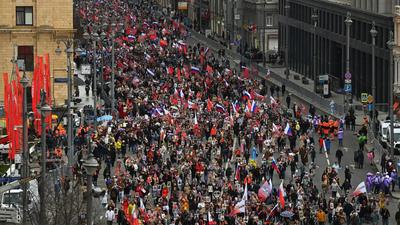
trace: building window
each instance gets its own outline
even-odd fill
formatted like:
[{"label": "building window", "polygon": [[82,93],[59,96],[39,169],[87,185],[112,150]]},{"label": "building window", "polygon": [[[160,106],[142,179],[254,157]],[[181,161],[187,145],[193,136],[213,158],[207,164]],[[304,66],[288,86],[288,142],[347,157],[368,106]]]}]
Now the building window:
[{"label": "building window", "polygon": [[33,7],[16,7],[16,25],[20,25],[27,26],[33,25]]},{"label": "building window", "polygon": [[273,26],[273,17],[271,16],[267,16],[266,19],[266,26],[269,27]]},{"label": "building window", "polygon": [[33,46],[18,46],[18,58],[17,56],[18,61],[23,61],[23,63],[25,66],[25,71],[33,71],[34,67],[34,59]]}]

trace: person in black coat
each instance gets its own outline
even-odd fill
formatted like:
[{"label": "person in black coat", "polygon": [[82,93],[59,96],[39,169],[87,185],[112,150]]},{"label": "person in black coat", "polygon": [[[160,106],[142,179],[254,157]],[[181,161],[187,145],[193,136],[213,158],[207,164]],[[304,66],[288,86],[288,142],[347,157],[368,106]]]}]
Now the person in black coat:
[{"label": "person in black coat", "polygon": [[117,221],[118,225],[123,225],[127,224],[126,221],[127,223],[126,219],[125,214],[122,208],[118,210],[117,219]]},{"label": "person in black coat", "polygon": [[290,93],[288,96],[287,94],[286,100],[287,108],[289,109],[290,108],[290,104],[291,100]]}]

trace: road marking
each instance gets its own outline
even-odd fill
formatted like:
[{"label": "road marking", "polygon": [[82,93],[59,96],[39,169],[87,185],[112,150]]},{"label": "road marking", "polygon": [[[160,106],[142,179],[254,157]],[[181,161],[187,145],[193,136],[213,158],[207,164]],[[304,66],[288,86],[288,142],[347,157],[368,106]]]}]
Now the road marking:
[{"label": "road marking", "polygon": [[323,142],[323,147],[325,155],[327,162],[328,168],[330,166],[329,155],[328,157],[327,149],[325,143],[325,139]]},{"label": "road marking", "polygon": [[349,148],[345,147],[343,147],[344,151],[347,152],[348,152]]},{"label": "road marking", "polygon": [[327,162],[328,168],[330,166],[330,162],[328,153],[326,152],[328,151],[325,151],[325,155]]}]

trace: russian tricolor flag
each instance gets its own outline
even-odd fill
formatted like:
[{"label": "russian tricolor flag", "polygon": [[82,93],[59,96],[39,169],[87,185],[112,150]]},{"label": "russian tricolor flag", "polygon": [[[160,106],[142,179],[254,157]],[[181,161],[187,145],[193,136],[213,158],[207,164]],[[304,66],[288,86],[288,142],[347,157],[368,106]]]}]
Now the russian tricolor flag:
[{"label": "russian tricolor flag", "polygon": [[270,97],[270,103],[273,104],[277,104],[277,102],[271,95]]},{"label": "russian tricolor flag", "polygon": [[184,98],[185,96],[182,89],[181,89],[179,93],[180,98]]},{"label": "russian tricolor flag", "polygon": [[272,160],[271,165],[274,170],[279,174],[280,174],[280,171],[274,158],[272,158]]},{"label": "russian tricolor flag", "polygon": [[367,192],[365,183],[364,181],[362,182],[358,185],[353,193],[353,196],[357,196],[363,193],[366,193]]},{"label": "russian tricolor flag", "polygon": [[275,133],[273,132],[278,132],[279,130],[278,126],[276,126],[273,122],[272,125],[272,132]]},{"label": "russian tricolor flag", "polygon": [[209,53],[209,48],[208,46],[205,50],[204,55],[207,55],[208,51]]},{"label": "russian tricolor flag", "polygon": [[149,54],[145,53],[144,52],[145,58],[148,62],[151,58],[151,56]]},{"label": "russian tricolor flag", "polygon": [[214,221],[210,212],[208,212],[208,225],[216,225],[217,223],[218,222]]},{"label": "russian tricolor flag", "polygon": [[290,136],[294,135],[292,134],[292,130],[289,124],[288,122],[285,128],[284,133],[289,136]]},{"label": "russian tricolor flag", "polygon": [[240,213],[245,213],[245,200],[242,200],[238,202],[235,206],[231,213],[228,215],[233,216],[234,216]]},{"label": "russian tricolor flag", "polygon": [[133,41],[135,37],[133,35],[129,35],[127,36],[129,41]]},{"label": "russian tricolor flag", "polygon": [[268,181],[265,181],[263,185],[262,185],[258,191],[258,197],[261,202],[264,202],[270,195],[272,191],[272,181],[270,180],[266,180]]},{"label": "russian tricolor flag", "polygon": [[250,110],[252,113],[256,112],[257,108],[257,107],[256,103],[253,99]]},{"label": "russian tricolor flag", "polygon": [[164,114],[162,110],[163,109],[158,108],[154,108],[156,109],[153,109],[151,115],[154,117],[163,116]]},{"label": "russian tricolor flag", "polygon": [[251,94],[245,90],[244,92],[243,90],[243,97],[241,97],[245,100],[251,100],[252,98]]},{"label": "russian tricolor flag", "polygon": [[153,76],[155,75],[155,73],[149,69],[146,69],[147,73],[148,73]]},{"label": "russian tricolor flag", "polygon": [[279,187],[279,200],[282,210],[285,206],[285,200],[284,198],[286,194],[284,190],[283,183],[283,181],[282,181]]},{"label": "russian tricolor flag", "polygon": [[200,69],[197,67],[192,66],[191,68],[191,72],[194,73],[200,73]]},{"label": "russian tricolor flag", "polygon": [[226,110],[222,105],[218,104],[216,104],[216,111],[221,113],[225,113],[226,111]]},{"label": "russian tricolor flag", "polygon": [[197,118],[197,114],[195,112],[194,123],[194,127],[192,128],[196,129],[199,129],[199,126]]}]

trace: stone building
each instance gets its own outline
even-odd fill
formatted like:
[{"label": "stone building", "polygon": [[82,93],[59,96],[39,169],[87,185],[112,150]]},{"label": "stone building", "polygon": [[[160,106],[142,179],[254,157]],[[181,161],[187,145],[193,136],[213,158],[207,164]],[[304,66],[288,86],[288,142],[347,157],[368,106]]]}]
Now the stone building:
[{"label": "stone building", "polygon": [[[278,22],[277,18],[278,14],[278,0],[244,0],[243,5],[243,19],[244,39],[250,48],[251,47],[256,48],[264,52],[273,51],[278,51]],[[248,29],[252,26],[256,27],[255,30]]]},{"label": "stone building", "polygon": [[[393,14],[393,2],[389,0],[336,0],[279,0],[279,49],[284,52],[287,45],[286,35],[288,34],[289,68],[313,80],[313,48],[314,24],[312,16],[315,9],[317,15],[316,40],[316,75],[322,75],[329,74],[340,90],[344,85],[344,77],[346,65],[346,26],[345,21],[347,13],[350,13],[352,22],[350,29],[350,67],[352,91],[353,96],[358,100],[362,92],[371,93],[372,85],[372,70],[371,66],[372,38],[370,32],[373,21],[377,31],[375,53],[376,95],[376,103],[387,103],[389,93],[388,88],[389,82],[390,52],[387,46],[390,31],[394,31]],[[286,34],[286,26],[289,26],[288,33]]]},{"label": "stone building", "polygon": [[[72,38],[74,33],[73,24],[73,0],[67,0],[0,0],[0,13],[1,17],[0,24],[0,73],[7,72],[11,75],[12,67],[10,61],[15,53],[19,62],[24,62],[26,72],[31,81],[34,65],[35,56],[44,56],[44,54],[49,53],[50,57],[52,85],[52,93],[55,105],[62,105],[67,97],[67,87],[65,83],[54,83],[54,78],[59,78],[67,76],[66,70],[67,58],[64,52],[60,55],[55,55],[55,49],[58,47],[57,40],[68,38]],[[0,102],[4,97],[3,80],[0,78]],[[63,45],[59,46],[64,49]],[[28,102],[30,101],[28,96]]]}]

